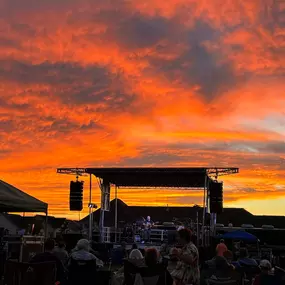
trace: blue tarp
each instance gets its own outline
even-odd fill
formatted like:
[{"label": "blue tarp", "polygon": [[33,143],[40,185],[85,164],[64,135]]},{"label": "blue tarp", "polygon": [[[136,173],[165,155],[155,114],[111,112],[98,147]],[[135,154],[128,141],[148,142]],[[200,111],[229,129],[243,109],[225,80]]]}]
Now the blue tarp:
[{"label": "blue tarp", "polygon": [[254,242],[258,240],[257,237],[245,231],[232,231],[234,232],[229,232],[221,236],[220,237],[220,238],[225,239],[232,239],[246,241],[250,241]]}]

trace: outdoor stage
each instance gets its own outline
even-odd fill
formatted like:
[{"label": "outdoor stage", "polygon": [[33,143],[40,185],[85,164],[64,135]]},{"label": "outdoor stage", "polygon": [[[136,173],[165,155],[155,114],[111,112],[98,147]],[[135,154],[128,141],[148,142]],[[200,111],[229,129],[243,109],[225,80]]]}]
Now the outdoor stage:
[{"label": "outdoor stage", "polygon": [[[115,190],[115,198],[117,202],[117,193],[120,188],[152,188],[159,189],[174,188],[188,190],[203,190],[203,224],[202,229],[204,229],[205,221],[205,216],[209,209],[209,183],[212,181],[217,181],[220,176],[235,174],[239,172],[239,168],[227,168],[213,167],[209,168],[205,167],[187,168],[170,167],[166,168],[147,167],[145,168],[61,168],[57,169],[57,173],[62,174],[69,174],[78,176],[85,175],[89,175],[90,179],[89,190],[89,205],[92,205],[92,175],[96,176],[101,192],[101,206],[100,225],[101,241],[104,241],[104,213],[110,210],[110,200],[111,186],[114,186]],[[92,208],[89,206],[89,239],[92,240]],[[117,216],[117,206],[116,204],[115,214],[115,224],[114,226],[117,230],[118,225]],[[212,224],[215,224],[215,215],[213,215]],[[204,243],[202,233],[202,244]]]}]

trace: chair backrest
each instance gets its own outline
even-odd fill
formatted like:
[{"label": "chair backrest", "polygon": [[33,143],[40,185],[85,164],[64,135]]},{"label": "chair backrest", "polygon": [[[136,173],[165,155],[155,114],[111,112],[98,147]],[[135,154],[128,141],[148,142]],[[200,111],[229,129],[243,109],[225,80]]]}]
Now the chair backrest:
[{"label": "chair backrest", "polygon": [[159,277],[159,275],[154,275],[156,276],[146,277],[142,277],[142,278],[144,285],[157,285],[159,280],[160,275]]},{"label": "chair backrest", "polygon": [[259,277],[260,283],[260,284],[265,285],[281,285],[282,283],[282,278],[279,277],[281,276],[272,275],[262,274],[257,277],[258,279]]},{"label": "chair backrest", "polygon": [[128,260],[124,260],[124,275],[125,285],[133,285],[135,280],[136,273],[140,272],[139,271],[139,269],[133,264]]},{"label": "chair backrest", "polygon": [[5,268],[4,280],[4,284],[9,285],[37,285],[39,284],[44,285],[54,285],[56,280],[56,266],[55,262],[30,263],[23,263],[15,261],[7,261]]},{"label": "chair backrest", "polygon": [[[95,282],[92,283],[92,285],[94,284],[95,285],[106,285],[110,284],[110,283],[112,279],[112,271],[106,270],[98,270],[96,274],[96,277]],[[85,283],[84,285],[86,285]]]},{"label": "chair backrest", "polygon": [[82,284],[86,285],[94,283],[96,278],[96,260],[76,260],[72,258],[70,259],[69,274],[69,283],[71,284],[75,284],[79,285]]},{"label": "chair backrest", "polygon": [[253,280],[260,272],[260,268],[257,266],[239,266],[236,268],[236,272],[237,271],[244,277],[247,282],[251,284]]},{"label": "chair backrest", "polygon": [[161,283],[163,284],[167,284],[167,277],[166,275],[167,271],[164,265],[162,264],[157,264],[156,266],[150,267],[146,267],[138,268],[138,271],[143,281],[144,285],[156,285]]},{"label": "chair backrest", "polygon": [[240,285],[240,284],[237,280],[225,278],[226,279],[221,278],[217,279],[211,278],[209,279],[207,279],[206,282],[207,285]]},{"label": "chair backrest", "polygon": [[56,263],[54,262],[46,262],[42,263],[33,263],[35,264],[27,263],[28,267],[26,271],[25,272],[23,280],[23,284],[28,285],[36,285],[40,284],[45,285],[52,285],[55,283],[56,279]]},{"label": "chair backrest", "polygon": [[124,261],[125,256],[123,251],[120,249],[112,249],[111,252],[111,260],[113,265],[122,265]]}]

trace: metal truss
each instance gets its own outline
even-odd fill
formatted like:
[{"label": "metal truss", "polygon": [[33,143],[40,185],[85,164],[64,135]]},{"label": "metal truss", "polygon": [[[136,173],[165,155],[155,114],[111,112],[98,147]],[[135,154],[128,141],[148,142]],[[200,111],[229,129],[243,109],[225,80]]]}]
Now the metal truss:
[{"label": "metal truss", "polygon": [[180,190],[192,190],[201,191],[205,188],[204,187],[198,188],[200,187],[183,187],[175,186],[171,187],[167,186],[168,187],[160,186],[126,186],[118,186],[117,185],[118,189],[123,189],[130,190],[134,189],[143,190],[153,190],[157,189],[162,190],[173,190],[174,188]]},{"label": "metal truss", "polygon": [[239,168],[207,168],[207,172],[208,176],[214,176],[218,177],[219,176],[230,175],[239,173]]},{"label": "metal truss", "polygon": [[87,174],[85,170],[85,168],[58,168],[57,171],[58,174],[75,175],[78,176],[86,176]]},{"label": "metal truss", "polygon": [[[226,175],[230,175],[239,173],[239,168],[206,168],[206,172],[209,177],[217,177]],[[65,174],[81,176],[85,176],[87,175],[86,170],[86,168],[58,168],[57,171],[58,174]],[[154,187],[157,188],[169,188],[167,187]],[[179,188],[185,188],[185,187],[176,187]],[[194,189],[192,188],[187,188],[187,186],[186,189]],[[142,187],[135,187],[138,188],[144,188]]]}]

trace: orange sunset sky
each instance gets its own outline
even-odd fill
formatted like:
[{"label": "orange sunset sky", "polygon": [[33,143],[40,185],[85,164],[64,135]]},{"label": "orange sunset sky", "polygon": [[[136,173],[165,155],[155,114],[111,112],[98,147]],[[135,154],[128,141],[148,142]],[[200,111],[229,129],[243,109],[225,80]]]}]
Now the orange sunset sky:
[{"label": "orange sunset sky", "polygon": [[[58,216],[77,217],[78,213],[71,213],[68,208],[69,182],[74,177],[56,174],[56,167],[141,166],[225,166],[240,167],[240,174],[223,178],[225,187],[225,206],[243,207],[256,214],[285,215],[285,3],[271,0],[124,0],[0,0],[0,178],[49,204],[50,214]],[[133,205],[191,205],[202,202],[201,192],[157,190],[121,190],[118,197]],[[99,188],[94,188],[93,201],[99,203]],[[87,213],[86,203],[81,216]]]}]

